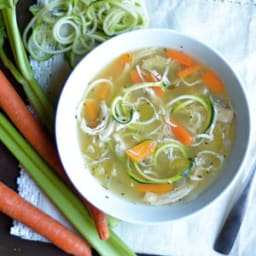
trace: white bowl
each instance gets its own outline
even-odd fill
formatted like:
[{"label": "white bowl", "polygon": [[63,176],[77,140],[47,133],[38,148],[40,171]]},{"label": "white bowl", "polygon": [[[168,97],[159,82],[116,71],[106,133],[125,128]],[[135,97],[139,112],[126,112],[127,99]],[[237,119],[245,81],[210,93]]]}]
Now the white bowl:
[{"label": "white bowl", "polygon": [[[94,205],[108,214],[120,219],[130,222],[137,223],[156,223],[174,220],[183,217],[190,215],[206,206],[219,196],[225,190],[229,188],[236,175],[242,171],[241,166],[244,160],[246,151],[248,146],[250,130],[250,123],[249,112],[246,98],[241,83],[226,61],[218,53],[201,42],[187,36],[168,29],[145,29],[123,34],[113,38],[102,44],[96,48],[83,58],[73,71],[66,82],[60,97],[57,111],[56,124],[56,136],[59,153],[63,164],[68,176],[78,191]],[[133,203],[118,196],[103,188],[84,166],[84,160],[80,151],[76,118],[76,108],[83,94],[86,84],[112,60],[123,53],[146,47],[178,48],[182,47],[184,51],[193,56],[213,69],[220,77],[223,81],[231,98],[231,103],[236,113],[235,134],[233,145],[229,159],[224,165],[224,169],[217,179],[202,193],[198,197],[191,201],[174,205],[156,206],[152,206]]]}]

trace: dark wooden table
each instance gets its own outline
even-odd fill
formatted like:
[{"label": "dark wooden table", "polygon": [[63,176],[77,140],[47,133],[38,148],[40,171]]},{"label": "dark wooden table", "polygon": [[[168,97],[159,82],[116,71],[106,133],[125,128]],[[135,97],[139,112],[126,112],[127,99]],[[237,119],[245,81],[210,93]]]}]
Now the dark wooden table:
[{"label": "dark wooden table", "polygon": [[[9,218],[1,213],[0,214],[0,255],[3,256],[66,256],[66,254],[51,244],[47,243],[37,242],[25,240],[18,237],[13,236],[9,234],[12,223],[12,219]],[[19,173],[18,164],[16,160],[8,151],[0,141],[0,180],[4,182],[14,189],[17,187],[16,180]],[[34,0],[20,0],[17,7],[18,17],[21,31],[27,23],[30,17],[28,10],[28,7],[36,1]],[[11,81],[12,83],[17,85],[17,89],[19,87],[13,79],[8,71],[4,69],[4,68],[0,60],[0,69],[2,69]],[[22,90],[18,92],[22,94]],[[125,256],[124,254],[119,256]],[[142,254],[139,256],[143,256]]]}]

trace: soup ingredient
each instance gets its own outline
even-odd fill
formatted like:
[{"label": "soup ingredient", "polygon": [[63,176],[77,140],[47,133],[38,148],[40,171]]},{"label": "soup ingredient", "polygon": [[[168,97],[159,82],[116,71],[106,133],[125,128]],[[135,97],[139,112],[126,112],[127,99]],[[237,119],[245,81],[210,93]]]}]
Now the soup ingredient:
[{"label": "soup ingredient", "polygon": [[66,53],[72,66],[75,64],[75,57],[83,55],[100,43],[113,36],[128,31],[145,27],[149,24],[149,20],[147,12],[141,0],[102,0],[96,1],[92,0],[84,1],[53,0],[44,5],[35,6],[31,6],[30,10],[34,16],[26,28],[23,35],[23,40],[27,49],[33,58],[37,60],[45,60],[56,54],[62,53]]},{"label": "soup ingredient", "polygon": [[16,91],[12,86],[9,81],[0,69],[0,106],[6,113],[15,125],[20,131],[28,140],[35,149],[35,150],[39,152],[43,159],[47,161],[53,169],[62,169],[62,168],[55,146],[46,131],[43,127],[35,118],[28,109]]},{"label": "soup ingredient", "polygon": [[110,93],[110,85],[108,83],[104,82],[102,83],[98,86],[97,93],[97,99],[100,101],[106,100],[108,96]]},{"label": "soup ingredient", "polygon": [[117,58],[117,59],[114,64],[115,66],[116,72],[114,73],[117,73],[119,75],[125,68],[130,62],[131,64],[132,58],[132,57],[130,53],[125,53],[123,54]]},{"label": "soup ingredient", "polygon": [[97,118],[99,110],[97,103],[95,101],[91,100],[89,101],[88,99],[88,101],[84,103],[84,107],[85,117],[89,126],[89,127],[94,128],[96,127],[98,123]]},{"label": "soup ingredient", "polygon": [[177,76],[180,78],[184,78],[199,70],[200,70],[201,66],[199,65],[193,65],[181,70],[177,73]]},{"label": "soup ingredient", "polygon": [[127,156],[133,161],[136,162],[140,162],[144,160],[153,154],[156,147],[156,144],[152,141],[148,140],[148,141],[141,142],[141,143],[136,145],[131,148],[129,148],[126,152]]},{"label": "soup ingredient", "polygon": [[193,141],[193,137],[185,128],[180,125],[174,120],[172,120],[174,119],[170,120],[170,128],[175,137],[176,138],[180,141],[185,145],[191,145]]},{"label": "soup ingredient", "polygon": [[[131,178],[139,183],[150,184],[163,184],[167,183],[171,184],[176,181],[180,180],[189,173],[193,165],[193,161],[189,160],[186,150],[183,145],[175,141],[172,141],[161,145],[154,151],[154,153],[152,156],[152,164],[150,160],[148,164],[142,162],[141,164],[134,161],[130,166],[128,173]],[[159,177],[161,173],[163,177]]]},{"label": "soup ingredient", "polygon": [[58,247],[67,253],[78,256],[87,256],[91,255],[91,250],[89,246],[86,241],[82,239],[77,235],[76,235],[60,223],[55,220],[50,216],[46,214],[28,202],[20,196],[14,191],[8,187],[2,182],[0,180],[0,211],[4,213],[10,217],[19,221],[45,237]]},{"label": "soup ingredient", "polygon": [[77,230],[90,244],[100,255],[105,256],[111,255],[116,256],[124,255],[131,256],[136,256],[133,252],[116,236],[114,232],[110,231],[110,238],[106,241],[101,241],[98,236],[96,229],[87,210],[77,195],[70,190],[70,187],[60,180],[49,167],[33,149],[30,145],[17,131],[4,115],[0,112],[0,139],[3,143],[24,167],[28,173],[49,198]]},{"label": "soup ingredient", "polygon": [[173,184],[168,184],[162,183],[164,184],[137,184],[136,187],[138,190],[138,191],[143,192],[148,192],[148,191],[156,193],[165,193],[169,192],[174,189],[172,188],[174,187]]},{"label": "soup ingredient", "polygon": [[[114,75],[116,70],[116,64],[123,55],[114,60],[85,86],[85,92],[79,104],[77,116],[81,150],[89,170],[98,179],[102,186],[135,202],[157,205],[172,203],[182,200],[189,200],[203,191],[221,171],[225,158],[229,153],[231,148],[234,130],[234,120],[235,114],[231,105],[229,96],[224,87],[221,92],[213,91],[205,82],[203,76],[209,72],[214,72],[205,65],[181,50],[161,48],[148,48],[126,53],[133,60],[126,63],[119,76]],[[111,94],[104,103],[104,125],[90,129],[86,125],[86,121],[83,116],[83,104],[90,100],[96,100],[94,86],[98,84],[105,79],[111,86]]]},{"label": "soup ingredient", "polygon": [[137,69],[136,68],[132,70],[130,74],[130,79],[131,77],[132,82],[137,83],[139,83],[143,81],[143,80],[140,75]]},{"label": "soup ingredient", "polygon": [[211,89],[216,92],[222,92],[224,89],[224,85],[220,79],[218,77],[213,71],[208,70],[203,74],[202,78],[206,85]]},{"label": "soup ingredient", "polygon": [[185,53],[181,51],[172,49],[167,49],[166,52],[167,56],[173,60],[178,62],[178,63],[182,64],[186,66],[191,66],[196,63],[195,62],[194,59]]},{"label": "soup ingredient", "polygon": [[[66,175],[61,163],[58,155],[57,150],[51,139],[49,135],[35,118],[29,111],[20,97],[7,79],[2,71],[0,71],[0,107],[5,111],[8,116],[23,135],[46,162],[57,172],[59,176],[63,179],[72,187],[72,185]],[[94,207],[88,202],[83,199],[82,200],[89,209],[91,215],[94,220],[100,236],[100,238],[104,240],[109,238],[108,224],[107,223],[106,215],[99,210]]]},{"label": "soup ingredient", "polygon": [[[5,65],[17,79],[21,84],[30,103],[32,105],[41,121],[48,130],[48,131],[52,132],[54,125],[54,111],[53,107],[45,93],[42,88],[38,83],[35,78],[26,53],[19,30],[16,13],[16,5],[18,1],[14,0],[9,0],[5,1],[1,1],[0,10],[0,57]],[[17,68],[12,63],[5,53],[4,48],[4,43],[6,35],[6,31],[7,32],[9,44],[10,44]]]}]

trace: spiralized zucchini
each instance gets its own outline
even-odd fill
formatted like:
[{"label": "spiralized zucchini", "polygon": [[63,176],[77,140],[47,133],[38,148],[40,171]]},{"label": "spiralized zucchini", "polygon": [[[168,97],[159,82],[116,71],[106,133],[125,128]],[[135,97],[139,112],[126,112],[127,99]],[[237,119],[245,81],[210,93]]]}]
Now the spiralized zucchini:
[{"label": "spiralized zucchini", "polygon": [[34,16],[24,30],[23,39],[25,45],[31,56],[35,59],[41,61],[46,60],[56,54],[62,53],[66,53],[69,58],[69,62],[73,66],[77,57],[85,54],[97,45],[111,37],[122,33],[128,31],[146,27],[150,21],[142,0],[62,0],[53,0],[51,1],[46,1],[44,5],[36,6],[32,6],[30,9]]}]

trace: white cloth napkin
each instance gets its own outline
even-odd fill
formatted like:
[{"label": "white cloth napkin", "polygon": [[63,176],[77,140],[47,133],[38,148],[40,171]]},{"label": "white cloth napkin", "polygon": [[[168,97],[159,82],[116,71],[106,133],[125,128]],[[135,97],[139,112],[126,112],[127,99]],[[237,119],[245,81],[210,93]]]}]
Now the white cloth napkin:
[{"label": "white cloth napkin", "polygon": [[[256,127],[256,105],[255,101],[256,95],[256,74],[255,70],[256,62],[256,0],[171,0],[145,0],[151,21],[150,27],[158,27],[171,28],[185,33],[205,42],[219,51],[229,62],[244,83],[250,107],[253,129],[254,131]],[[244,181],[256,156],[256,135],[253,135],[248,151],[247,159],[243,167],[245,171],[236,180],[232,188],[224,193],[216,200],[207,207],[190,217],[171,223],[153,226],[142,226],[122,222],[115,228],[115,232],[136,252],[172,256],[214,256],[221,255],[213,250],[213,244],[223,219],[231,205],[240,192]],[[256,215],[256,189],[253,189],[249,206],[238,237],[230,255],[235,256],[256,256],[254,245],[256,241],[256,230],[254,226]],[[43,64],[30,61],[38,79],[50,95],[53,100],[57,97],[59,91],[65,79],[64,75],[61,81],[59,76],[55,76],[56,72],[62,71],[62,75],[67,70],[60,56]],[[26,174],[23,170],[18,180],[18,188],[21,195],[57,219],[68,225],[60,214],[46,198]],[[41,237],[19,223],[15,222],[10,233],[27,239],[42,240]],[[55,85],[54,90],[46,84]]]}]

